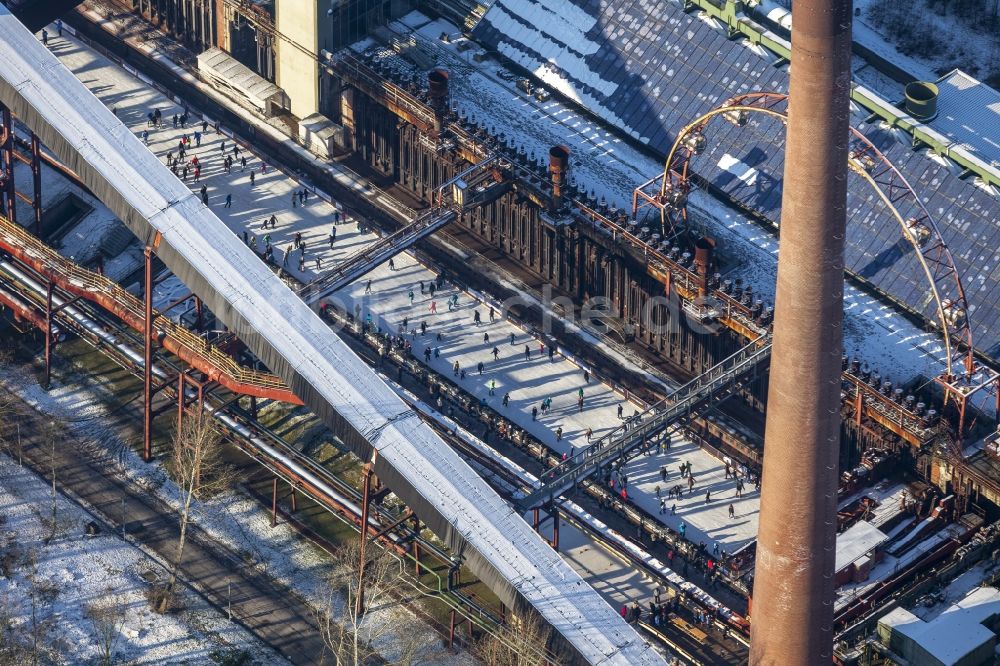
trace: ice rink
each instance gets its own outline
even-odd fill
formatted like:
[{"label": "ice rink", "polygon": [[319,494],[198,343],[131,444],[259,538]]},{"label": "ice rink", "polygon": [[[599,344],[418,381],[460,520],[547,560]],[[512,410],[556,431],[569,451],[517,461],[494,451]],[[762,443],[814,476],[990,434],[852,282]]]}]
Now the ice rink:
[{"label": "ice rink", "polygon": [[[335,295],[349,311],[358,307],[384,329],[396,333],[406,318],[416,357],[423,361],[425,348],[431,348],[430,367],[451,378],[456,361],[466,373],[462,386],[560,453],[587,446],[586,432],[592,428],[594,441],[620,423],[617,415],[620,404],[626,416],[641,408],[593,377],[586,383],[581,367],[557,354],[551,362],[538,341],[499,316],[491,322],[488,307],[475,301],[466,293],[449,290],[421,294],[421,281],[426,288],[437,275],[406,253],[396,257],[393,271],[386,263]],[[282,264],[286,250],[291,250],[286,270],[305,283],[375,239],[372,234],[362,234],[339,206],[311,194],[304,206],[294,194],[304,188],[294,179],[242,148],[229,174],[224,169],[224,156],[233,156],[233,140],[209,127],[203,134],[200,118],[192,115],[186,127],[173,127],[172,118],[185,110],[145,83],[69,38],[49,37],[49,48],[139,137],[148,130],[148,148],[165,162],[168,152],[177,157],[179,140],[186,134],[190,141],[185,161],[197,157],[202,171],[196,183],[191,165],[186,183],[198,194],[204,185],[211,209],[238,236],[256,237],[257,252],[263,252],[266,235],[274,248],[275,262]],[[723,461],[678,437],[664,455],[638,456],[627,467],[630,499],[676,531],[684,522],[688,539],[733,551],[753,540],[757,527],[758,495],[749,484],[740,500],[734,497],[735,483],[725,479]],[[679,483],[685,491],[682,497],[668,502],[663,516],[654,490],[658,484],[663,494]],[[678,467],[690,461],[696,482],[692,493],[679,477]],[[306,245],[304,268],[299,270],[300,251],[290,249],[298,232]],[[553,408],[533,422],[531,411],[549,397]],[[148,127],[147,114],[159,108],[163,119],[161,128]],[[275,229],[263,229],[262,222],[274,215],[277,223]],[[457,307],[449,312],[448,299],[458,295]],[[334,225],[338,230],[331,250],[329,236]],[[584,396],[583,412],[577,410],[580,389]],[[667,466],[667,482],[660,481],[660,469]],[[731,501],[737,514],[734,520],[727,515]],[[508,406],[500,404],[505,393],[510,395]],[[419,333],[422,322],[427,324],[426,334]],[[477,309],[482,323],[473,322]],[[556,429],[562,428],[562,438],[557,440]],[[202,134],[199,147],[194,132]],[[342,223],[333,225],[338,212]],[[705,492],[713,496],[706,504]]]}]

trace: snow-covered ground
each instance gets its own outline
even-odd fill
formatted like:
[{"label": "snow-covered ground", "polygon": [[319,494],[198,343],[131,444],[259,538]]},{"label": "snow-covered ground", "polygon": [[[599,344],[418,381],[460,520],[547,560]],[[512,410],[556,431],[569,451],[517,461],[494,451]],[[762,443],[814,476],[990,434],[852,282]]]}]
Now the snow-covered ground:
[{"label": "snow-covered ground", "polygon": [[[10,575],[0,575],[0,615],[9,618],[10,634],[18,643],[29,645],[36,628],[43,627],[41,644],[57,664],[99,663],[97,632],[87,609],[96,602],[120,609],[121,629],[112,663],[149,664],[178,663],[211,663],[210,652],[224,653],[232,649],[245,650],[259,664],[281,664],[287,662],[234,622],[189,591],[183,593],[184,610],[167,616],[153,613],[145,596],[151,580],[165,579],[167,573],[159,563],[117,534],[85,535],[85,525],[93,519],[86,510],[58,495],[56,500],[57,536],[51,540],[51,485],[5,455],[0,455],[0,555],[10,563]],[[32,621],[32,596],[35,600],[36,619]]]},{"label": "snow-covered ground", "polygon": [[[330,562],[325,554],[306,540],[289,524],[280,522],[272,529],[268,512],[257,502],[233,490],[203,502],[196,501],[192,508],[193,522],[214,540],[241,554],[246,566],[252,567],[291,589],[308,603],[324,598]],[[140,487],[154,494],[174,509],[179,505],[178,489],[160,464],[147,464],[107,423],[107,411],[95,386],[54,383],[49,392],[42,389],[30,368],[20,367],[6,372],[0,386],[18,395],[30,405],[67,423],[74,433],[90,444],[92,452]],[[434,629],[426,625],[404,606],[395,605],[379,608],[377,622],[387,615],[397,630],[388,634],[377,646],[381,654],[391,662],[409,640],[401,640],[411,631],[423,637],[418,648],[445,664],[464,664],[470,661],[468,654],[438,655],[439,636]]]},{"label": "snow-covered ground", "polygon": [[[41,170],[41,181],[43,209],[47,209],[71,194],[90,208],[61,238],[57,248],[66,256],[86,265],[96,260],[100,251],[107,255],[110,237],[117,233],[129,234],[124,225],[100,200],[79,188],[42,161]],[[134,260],[124,260],[120,254],[113,257],[105,256],[105,273],[113,278],[120,278],[130,271]],[[32,193],[32,176],[29,165],[15,160],[15,183],[18,191],[27,194]],[[16,201],[17,222],[33,230],[34,214],[30,204],[19,197]],[[29,133],[21,127],[17,127],[16,132],[19,137],[27,139]],[[124,272],[117,269],[120,262],[124,268]],[[130,255],[127,250],[121,255]],[[51,233],[56,229],[47,229]]]},{"label": "snow-covered ground", "polygon": [[[932,3],[922,0],[901,5],[890,0],[856,0],[854,7],[860,10],[860,15],[855,17],[853,28],[855,40],[922,80],[935,80],[952,69],[958,68],[982,80],[992,77],[994,87],[1000,83],[1000,33],[990,30],[984,21],[976,21],[976,27],[971,27],[971,19],[961,20],[954,15],[955,6],[944,3]],[[903,23],[906,36],[898,39],[888,27],[893,22]],[[984,5],[983,13],[975,12],[979,17],[986,18]],[[942,7],[951,10],[944,14],[939,12]],[[912,21],[913,16],[919,16],[919,21]]]}]

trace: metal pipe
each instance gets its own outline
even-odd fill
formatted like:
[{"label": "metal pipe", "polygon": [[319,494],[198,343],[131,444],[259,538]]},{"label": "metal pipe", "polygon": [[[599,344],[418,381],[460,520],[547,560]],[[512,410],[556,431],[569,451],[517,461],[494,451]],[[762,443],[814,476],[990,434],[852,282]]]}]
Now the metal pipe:
[{"label": "metal pipe", "polygon": [[790,91],[772,357],[768,395],[760,521],[756,557],[750,663],[790,665],[830,664],[832,657],[836,503],[839,442],[844,266],[852,8],[852,0],[801,0],[796,7],[792,45]]}]

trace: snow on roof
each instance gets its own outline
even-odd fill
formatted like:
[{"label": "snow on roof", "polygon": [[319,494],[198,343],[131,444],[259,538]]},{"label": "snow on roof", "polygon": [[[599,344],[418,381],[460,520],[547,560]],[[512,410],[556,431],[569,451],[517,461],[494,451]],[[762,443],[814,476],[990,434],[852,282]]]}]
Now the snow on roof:
[{"label": "snow on roof", "polygon": [[927,123],[957,142],[962,143],[996,166],[1000,166],[1000,92],[957,69],[938,80],[939,95],[937,105],[938,116]]},{"label": "snow on roof", "polygon": [[156,246],[159,257],[205,299],[206,304],[226,323],[329,424],[335,425],[349,439],[369,445],[378,476],[391,475],[393,488],[407,504],[422,506],[423,518],[481,574],[511,603],[529,603],[590,663],[658,664],[664,661],[530,526],[374,373],[359,357],[179,180],[8,11],[0,5],[0,96],[58,157],[69,164],[87,184],[145,242]]},{"label": "snow on roof", "polygon": [[[774,66],[774,56],[764,56],[744,40],[731,41],[720,24],[683,12],[682,3],[665,0],[496,0],[470,35],[486,49],[522,67],[543,84],[665,157],[680,130],[695,118],[733,96],[756,90],[787,91],[788,68]],[[855,123],[914,187],[933,216],[959,266],[968,300],[976,348],[992,356],[1000,346],[1000,303],[992,296],[1000,286],[996,237],[1000,236],[994,187],[960,179],[951,169],[912,150],[912,141],[897,142],[890,131],[865,122],[859,108]],[[862,180],[853,176],[848,192],[849,223],[845,263],[850,272],[930,322],[937,321],[936,301],[927,298],[927,284],[915,252],[899,248],[900,227]],[[784,161],[784,134],[766,121],[751,121],[744,129],[724,122],[713,123],[707,148],[694,168],[717,192],[777,223],[780,217]],[[874,104],[899,113],[889,102],[860,85],[853,89]],[[989,160],[957,143],[951,149],[986,164]],[[920,129],[947,144],[951,139],[930,124]],[[662,170],[662,163],[631,183],[625,192]],[[995,120],[980,125],[979,142],[983,144]],[[727,150],[746,167],[724,157]],[[907,210],[910,202],[896,204]]]},{"label": "snow on roof", "polygon": [[1000,613],[1000,591],[991,587],[980,587],[952,605],[931,621],[926,622],[904,608],[896,608],[881,618],[878,624],[889,627],[907,637],[945,666],[958,663],[963,657],[993,638],[994,633],[982,624]]},{"label": "snow on roof", "polygon": [[281,106],[284,93],[281,88],[265,79],[219,48],[213,47],[197,56],[199,71],[250,100],[258,108],[265,109],[269,101]]},{"label": "snow on roof", "polygon": [[887,535],[867,521],[859,521],[847,530],[837,536],[837,546],[835,571],[840,571],[885,541]]}]

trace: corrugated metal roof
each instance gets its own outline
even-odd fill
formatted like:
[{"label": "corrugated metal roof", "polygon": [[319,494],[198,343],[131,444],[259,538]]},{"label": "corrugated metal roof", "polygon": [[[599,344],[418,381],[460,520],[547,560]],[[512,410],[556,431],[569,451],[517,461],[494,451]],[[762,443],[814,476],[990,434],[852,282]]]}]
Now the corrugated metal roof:
[{"label": "corrugated metal roof", "polygon": [[938,81],[939,95],[937,106],[938,116],[927,123],[955,141],[964,144],[994,166],[1000,166],[1000,92],[974,78],[966,73],[956,69]]},{"label": "corrugated metal roof", "polygon": [[[548,69],[547,84],[665,156],[682,126],[735,95],[752,91],[788,91],[788,69],[774,67],[774,60],[726,37],[724,30],[666,0],[497,0],[472,34],[481,43],[537,75],[544,65]],[[1000,206],[997,199],[953,171],[875,125],[858,123],[858,128],[897,166],[919,194],[953,252],[967,292],[977,348],[1000,360],[1000,271],[995,248],[1000,246]],[[694,170],[728,196],[774,222],[779,221],[784,157],[784,129],[774,121],[759,119],[740,129],[720,119],[709,127],[707,150],[694,162]],[[852,174],[848,205],[849,226],[846,255],[848,269],[930,321],[937,320],[921,270],[897,223],[866,184]],[[981,139],[1000,140],[1000,115],[972,122]],[[547,11],[545,23],[530,19]],[[550,81],[554,71],[561,77],[559,86]],[[561,41],[565,35],[574,35],[569,45]]]},{"label": "corrugated metal roof", "polygon": [[269,101],[281,106],[283,105],[284,92],[281,88],[265,79],[217,47],[212,47],[197,56],[199,71],[216,80],[222,85],[247,98],[256,107],[265,109]]}]

